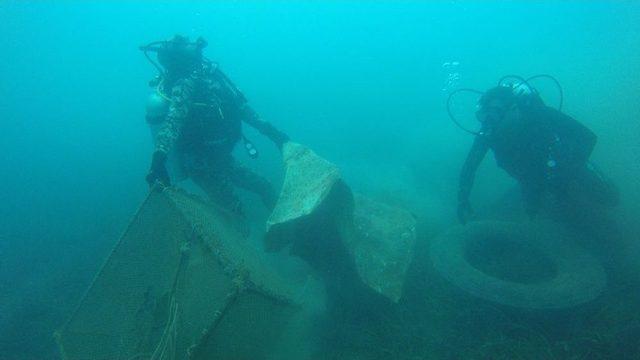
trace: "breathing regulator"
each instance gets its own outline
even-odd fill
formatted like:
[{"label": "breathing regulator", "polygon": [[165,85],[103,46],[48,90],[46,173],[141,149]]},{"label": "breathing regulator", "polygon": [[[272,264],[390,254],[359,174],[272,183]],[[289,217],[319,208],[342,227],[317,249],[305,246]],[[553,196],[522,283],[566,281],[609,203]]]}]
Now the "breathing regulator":
[{"label": "breathing regulator", "polygon": [[[556,78],[550,75],[544,74],[540,74],[526,78],[516,75],[506,75],[499,79],[497,86],[502,87],[509,88],[518,103],[525,106],[534,103],[543,103],[539,92],[531,83],[533,80],[542,79],[550,80],[556,87],[559,95],[559,100],[557,108],[560,112],[562,110],[564,98],[562,86]],[[466,92],[483,96],[485,92],[469,88],[461,88],[450,93],[447,99],[446,106],[448,115],[454,124],[464,131],[473,135],[482,135],[481,131],[474,131],[467,128],[455,117],[451,108],[454,97],[458,94]]]}]

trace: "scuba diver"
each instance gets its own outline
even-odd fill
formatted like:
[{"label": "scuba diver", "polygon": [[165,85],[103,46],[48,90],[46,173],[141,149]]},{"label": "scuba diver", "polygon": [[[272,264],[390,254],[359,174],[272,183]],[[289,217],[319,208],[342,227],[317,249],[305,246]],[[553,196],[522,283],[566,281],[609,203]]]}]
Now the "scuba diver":
[{"label": "scuba diver", "polygon": [[[592,131],[560,110],[545,105],[538,93],[528,82],[534,78],[549,77],[559,86],[556,80],[546,74],[527,79],[516,77],[519,81],[512,84],[503,84],[503,80],[495,87],[483,93],[469,89],[459,89],[482,94],[475,116],[480,123],[480,132],[465,130],[476,135],[475,139],[461,171],[459,185],[457,214],[461,223],[466,223],[472,214],[469,198],[477,168],[489,150],[493,151],[497,165],[519,182],[527,214],[531,217],[538,213],[548,194],[552,195],[558,208],[565,211],[563,215],[583,218],[583,215],[576,215],[580,209],[594,210],[615,206],[618,200],[617,190],[588,161],[598,139]],[[459,124],[448,109],[453,121]],[[560,91],[562,105],[562,90],[558,87]]]},{"label": "scuba diver", "polygon": [[[249,106],[245,97],[216,64],[203,57],[202,51],[208,44],[202,37],[191,43],[187,37],[177,35],[166,41],[158,41],[140,47],[146,57],[158,69],[159,75],[149,84],[157,90],[148,98],[146,119],[152,130],[155,146],[149,171],[145,179],[152,188],[157,184],[163,187],[172,185],[168,168],[189,178],[205,192],[211,200],[236,213],[242,214],[241,205],[233,190],[237,186],[258,194],[266,207],[270,209],[275,205],[276,195],[270,183],[265,179],[237,163],[232,156],[232,150],[241,139],[249,155],[253,158],[257,157],[257,151],[242,133],[242,122],[249,124],[267,137],[281,150],[283,144],[289,140],[288,136],[260,118],[258,114]],[[157,63],[149,56],[150,51],[157,54]]]}]

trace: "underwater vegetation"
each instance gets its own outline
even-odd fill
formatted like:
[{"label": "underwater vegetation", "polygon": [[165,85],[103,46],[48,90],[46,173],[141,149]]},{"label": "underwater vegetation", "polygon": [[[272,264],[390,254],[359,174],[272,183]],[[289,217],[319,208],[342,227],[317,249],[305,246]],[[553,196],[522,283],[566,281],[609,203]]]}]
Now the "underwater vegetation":
[{"label": "underwater vegetation", "polygon": [[637,284],[622,284],[608,289],[596,302],[580,308],[551,311],[529,311],[506,307],[472,297],[451,286],[428,263],[428,237],[424,236],[419,238],[416,250],[416,259],[407,279],[404,297],[397,306],[382,309],[377,316],[364,319],[354,319],[349,312],[335,313],[326,326],[330,327],[330,335],[324,338],[326,352],[316,358],[337,359],[545,359],[553,360],[568,359],[636,359],[640,354],[640,348],[637,339],[640,334],[640,316],[637,311],[640,298],[637,291]]}]

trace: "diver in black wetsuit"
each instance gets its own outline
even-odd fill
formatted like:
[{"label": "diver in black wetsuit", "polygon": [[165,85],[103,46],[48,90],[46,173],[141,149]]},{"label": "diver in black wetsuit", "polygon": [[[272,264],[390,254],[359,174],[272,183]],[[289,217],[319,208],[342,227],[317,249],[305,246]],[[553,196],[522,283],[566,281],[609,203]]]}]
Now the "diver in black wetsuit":
[{"label": "diver in black wetsuit", "polygon": [[481,98],[476,116],[481,124],[481,131],[477,135],[460,174],[457,215],[460,221],[465,224],[472,212],[469,197],[476,171],[488,150],[492,149],[498,165],[519,182],[527,212],[531,216],[537,213],[546,194],[552,194],[558,203],[569,209],[579,206],[593,207],[616,205],[618,198],[615,187],[605,181],[591,166],[588,161],[598,139],[594,133],[576,120],[556,109],[546,106],[536,92],[529,91],[522,85],[500,85],[485,92]]}]

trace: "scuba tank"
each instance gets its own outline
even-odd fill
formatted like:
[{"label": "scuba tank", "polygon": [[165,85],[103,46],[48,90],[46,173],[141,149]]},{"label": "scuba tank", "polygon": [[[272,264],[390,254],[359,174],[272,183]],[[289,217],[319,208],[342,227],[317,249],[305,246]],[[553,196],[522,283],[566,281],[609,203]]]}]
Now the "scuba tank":
[{"label": "scuba tank", "polygon": [[146,106],[146,114],[145,119],[149,125],[158,125],[164,122],[169,110],[169,101],[163,97],[156,91],[150,94],[147,99]]}]

